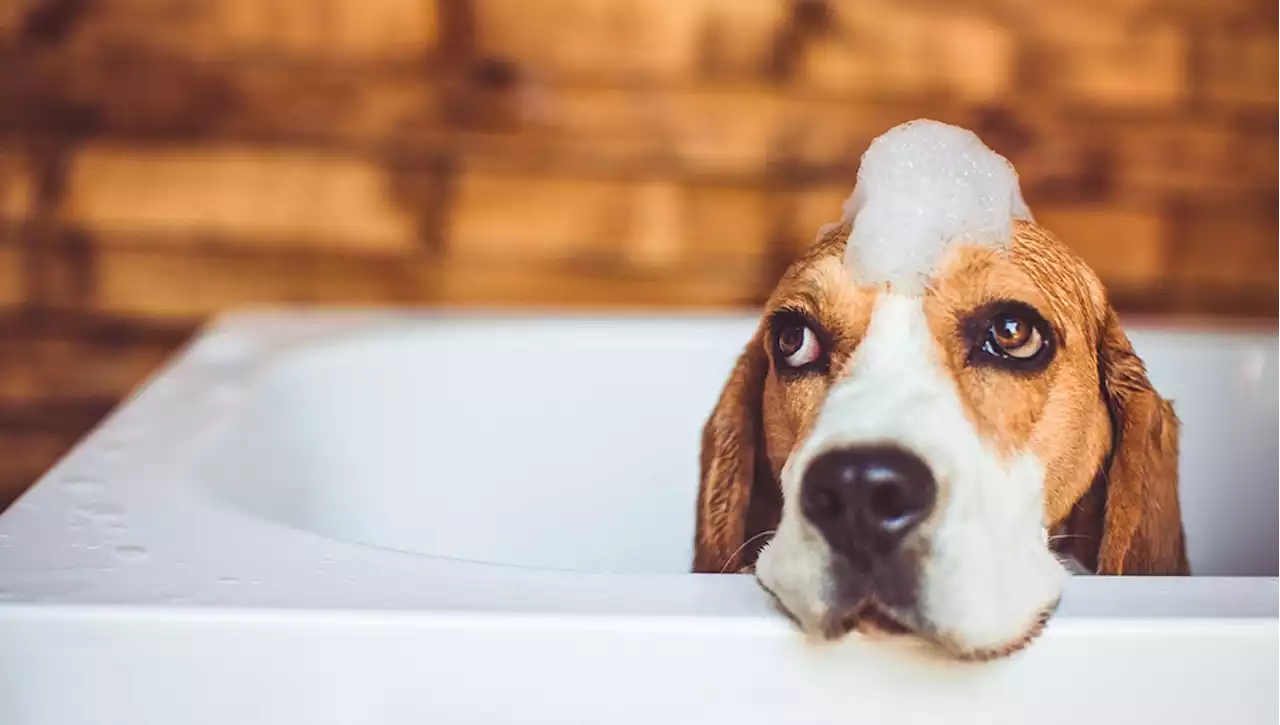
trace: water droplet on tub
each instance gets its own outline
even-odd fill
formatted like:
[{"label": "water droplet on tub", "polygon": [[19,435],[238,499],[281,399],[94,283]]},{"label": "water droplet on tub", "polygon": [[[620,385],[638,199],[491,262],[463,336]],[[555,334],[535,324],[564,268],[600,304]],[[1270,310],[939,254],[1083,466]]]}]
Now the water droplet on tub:
[{"label": "water droplet on tub", "polygon": [[224,585],[237,585],[240,583],[240,579],[236,577],[230,576],[226,576],[218,578],[218,583]]},{"label": "water droplet on tub", "polygon": [[99,502],[83,505],[76,510],[82,516],[90,520],[99,522],[106,523],[118,520],[123,517],[124,511],[120,506],[105,502]]},{"label": "water droplet on tub", "polygon": [[85,476],[69,476],[64,479],[63,486],[68,492],[75,494],[91,494],[98,491],[103,487],[100,483],[93,479]]},{"label": "water droplet on tub", "polygon": [[118,558],[123,561],[130,562],[138,562],[146,560],[149,556],[149,553],[145,547],[137,545],[123,545],[117,547],[115,551]]}]

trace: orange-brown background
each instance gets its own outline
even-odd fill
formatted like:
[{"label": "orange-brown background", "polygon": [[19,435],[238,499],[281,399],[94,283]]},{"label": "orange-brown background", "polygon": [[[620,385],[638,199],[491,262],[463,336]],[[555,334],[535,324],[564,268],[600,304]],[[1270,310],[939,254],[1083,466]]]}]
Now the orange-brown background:
[{"label": "orange-brown background", "polygon": [[859,0],[109,0],[5,0],[0,3],[0,504],[30,482],[213,312],[249,304],[438,304],[725,307],[758,303],[788,259],[839,209],[867,141],[894,124],[923,115],[968,126],[1017,164],[1036,216],[1094,263],[1127,313],[1275,319],[1277,308],[1277,6],[1269,0]]}]

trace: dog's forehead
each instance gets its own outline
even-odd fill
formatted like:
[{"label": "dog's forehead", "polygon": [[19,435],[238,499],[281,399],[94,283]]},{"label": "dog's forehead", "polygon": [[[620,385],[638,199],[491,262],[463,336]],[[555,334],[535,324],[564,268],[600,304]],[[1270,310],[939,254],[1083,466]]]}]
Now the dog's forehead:
[{"label": "dog's forehead", "polygon": [[1088,265],[1066,245],[1041,227],[1029,222],[1014,222],[1014,240],[1010,261],[1040,289],[1050,310],[1057,319],[1077,324],[1090,333],[1090,344],[1094,344],[1093,332],[1103,321],[1108,304],[1107,296],[1101,281]]}]

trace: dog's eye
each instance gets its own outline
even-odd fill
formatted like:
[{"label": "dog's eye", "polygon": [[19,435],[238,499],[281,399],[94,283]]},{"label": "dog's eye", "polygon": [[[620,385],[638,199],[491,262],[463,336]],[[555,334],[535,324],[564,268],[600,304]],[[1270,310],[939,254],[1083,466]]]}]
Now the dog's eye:
[{"label": "dog's eye", "polygon": [[774,313],[769,321],[770,341],[774,366],[780,374],[822,373],[826,371],[829,364],[827,334],[807,313],[795,309],[783,308]]},{"label": "dog's eye", "polygon": [[999,354],[1018,359],[1031,359],[1044,347],[1044,337],[1032,322],[1015,314],[1003,314],[993,320],[989,329],[990,340]]},{"label": "dog's eye", "polygon": [[974,341],[975,345],[973,363],[980,363],[984,360],[1018,369],[1027,370],[1040,369],[1049,362],[1053,340],[1052,332],[1042,316],[1032,308],[1021,303],[1010,302],[996,305],[979,314],[974,321],[978,324]]},{"label": "dog's eye", "polygon": [[779,329],[776,346],[778,354],[783,364],[790,368],[798,368],[817,361],[822,355],[822,345],[814,331],[808,325],[797,323],[788,323]]}]

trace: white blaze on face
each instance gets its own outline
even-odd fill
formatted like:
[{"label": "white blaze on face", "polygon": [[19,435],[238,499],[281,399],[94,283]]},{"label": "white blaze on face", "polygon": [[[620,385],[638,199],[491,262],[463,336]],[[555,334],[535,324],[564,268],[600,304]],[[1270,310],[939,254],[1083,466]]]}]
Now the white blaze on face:
[{"label": "white blaze on face", "polygon": [[887,293],[880,296],[867,331],[843,377],[832,388],[810,434],[787,463],[782,475],[784,506],[778,531],[757,562],[757,575],[807,629],[817,630],[831,605],[830,548],[800,510],[800,489],[807,464],[828,450],[870,444],[892,444],[921,457],[937,481],[938,499],[928,519],[911,536],[922,537],[927,545],[917,587],[917,610],[909,616],[927,634],[967,653],[1000,648],[1021,640],[1059,597],[1066,573],[1047,547],[1043,527],[1043,466],[1030,452],[1002,458],[976,431],[941,360],[918,297]]},{"label": "white blaze on face", "polygon": [[917,120],[897,126],[874,140],[861,159],[856,186],[845,206],[845,219],[853,223],[845,255],[845,264],[859,285],[890,284],[894,291],[912,295],[921,293],[949,245],[960,242],[1006,250],[1011,243],[1013,218],[1032,219],[1031,214],[1021,195],[1016,172],[1007,160],[990,149],[971,131],[933,121]]}]

